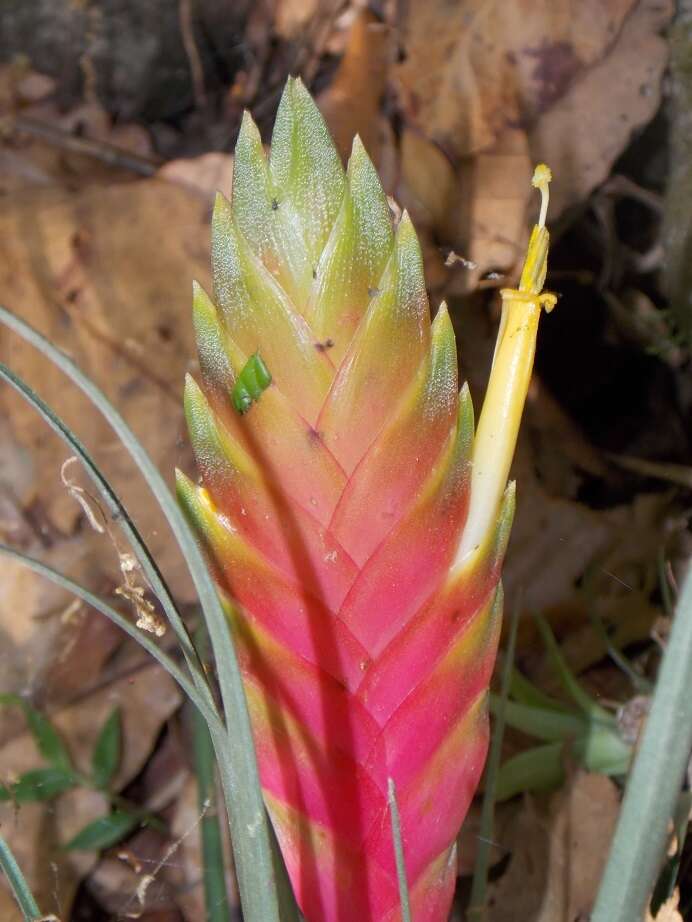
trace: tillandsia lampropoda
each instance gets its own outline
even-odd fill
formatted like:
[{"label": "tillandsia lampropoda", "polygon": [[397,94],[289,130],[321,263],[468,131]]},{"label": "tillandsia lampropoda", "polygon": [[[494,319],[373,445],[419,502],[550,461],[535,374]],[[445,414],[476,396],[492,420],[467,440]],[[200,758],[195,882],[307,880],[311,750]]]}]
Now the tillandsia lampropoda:
[{"label": "tillandsia lampropoda", "polygon": [[[375,170],[357,137],[345,172],[320,114],[300,80],[289,80],[279,106],[268,161],[254,121],[246,113],[237,142],[231,200],[216,198],[212,235],[214,300],[195,285],[194,312],[202,381],[187,380],[184,407],[203,486],[178,473],[179,498],[205,546],[228,609],[241,662],[265,798],[300,907],[308,922],[380,922],[401,918],[387,797],[390,780],[396,785],[413,918],[418,922],[446,920],[456,877],[455,841],[484,764],[488,734],[487,693],[499,635],[502,600],[500,571],[514,510],[514,485],[506,481],[531,373],[539,315],[556,300],[543,292],[548,244],[545,216],[549,170],[539,166],[533,179],[544,197],[541,218],[533,231],[519,288],[502,290],[502,320],[487,392],[476,433],[468,386],[459,389],[454,331],[444,303],[431,323],[419,243],[406,212],[395,227]],[[244,395],[248,357],[260,355],[272,374]]]}]

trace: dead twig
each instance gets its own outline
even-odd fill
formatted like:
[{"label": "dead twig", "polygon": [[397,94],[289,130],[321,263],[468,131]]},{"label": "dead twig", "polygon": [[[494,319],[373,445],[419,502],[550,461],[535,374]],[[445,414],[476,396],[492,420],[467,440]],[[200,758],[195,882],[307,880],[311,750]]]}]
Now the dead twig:
[{"label": "dead twig", "polygon": [[204,78],[204,73],[200,55],[194,37],[192,6],[191,0],[179,0],[179,19],[182,41],[188,60],[192,81],[196,109],[204,109],[207,104],[207,99]]},{"label": "dead twig", "polygon": [[7,123],[10,132],[27,135],[59,149],[93,158],[109,166],[126,170],[145,176],[153,176],[163,162],[160,158],[144,156],[130,152],[105,142],[72,134],[46,122],[25,116],[15,116]]}]

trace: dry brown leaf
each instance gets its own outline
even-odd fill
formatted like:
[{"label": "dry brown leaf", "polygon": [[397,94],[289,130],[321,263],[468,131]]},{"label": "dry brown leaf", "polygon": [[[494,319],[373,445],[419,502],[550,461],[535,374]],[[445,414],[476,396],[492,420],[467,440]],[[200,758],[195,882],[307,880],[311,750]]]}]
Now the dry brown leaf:
[{"label": "dry brown leaf", "polygon": [[384,140],[387,136],[388,125],[380,114],[380,103],[385,89],[390,56],[391,39],[389,27],[367,9],[362,9],[356,16],[351,26],[344,54],[329,86],[318,98],[318,104],[328,124],[338,150],[345,161],[349,157],[354,136],[359,135],[371,158],[379,167]]},{"label": "dry brown leaf", "polygon": [[[60,848],[84,826],[107,811],[107,803],[102,794],[85,789],[76,789],[47,804],[25,804],[16,809],[12,804],[0,804],[0,822],[3,831],[41,907],[67,918],[68,908],[80,879],[94,865],[95,855],[85,852],[63,852]],[[119,790],[140,771],[163,724],[180,705],[181,695],[176,685],[157,665],[147,665],[126,678],[120,679],[77,702],[49,714],[50,718],[68,745],[77,769],[89,772],[91,753],[98,734],[106,719],[116,706],[122,711],[123,743],[121,764],[113,785]],[[44,764],[29,733],[23,732],[1,746],[0,759],[4,780]],[[20,922],[21,915],[3,882],[0,886],[0,917],[5,922]]]},{"label": "dry brown leaf", "polygon": [[[143,181],[132,184],[70,192],[55,187],[6,197],[0,221],[0,274],[5,302],[73,356],[79,365],[96,379],[142,439],[170,483],[175,464],[189,464],[181,404],[182,379],[194,353],[189,316],[190,277],[207,282],[208,202],[171,183]],[[3,539],[96,590],[110,593],[121,580],[118,555],[108,538],[87,527],[80,508],[61,483],[59,470],[69,453],[34,412],[7,387],[0,392],[2,472],[0,476],[0,527]],[[73,608],[70,595],[15,563],[2,558],[0,609],[0,691],[19,691],[59,701],[96,677],[101,664],[122,639],[100,617]],[[132,510],[144,536],[181,599],[192,595],[173,541],[137,470],[104,421],[44,358],[4,330],[0,335],[0,355],[62,413],[92,450]],[[0,714],[0,734],[13,717],[4,710]],[[70,474],[86,487],[89,481],[74,468]],[[89,654],[84,656],[84,636],[90,636]]]},{"label": "dry brown leaf", "polygon": [[218,190],[229,190],[231,186],[233,173],[233,157],[229,154],[211,152],[194,158],[186,158],[170,161],[158,170],[158,177],[165,180],[179,184],[212,200]]},{"label": "dry brown leaf", "polygon": [[508,128],[493,147],[468,160],[462,167],[457,208],[446,222],[453,240],[462,241],[466,252],[475,265],[474,271],[456,274],[450,284],[451,291],[462,292],[472,290],[483,276],[491,272],[499,273],[498,287],[502,287],[504,276],[522,261],[528,236],[526,216],[533,193],[530,182],[533,172],[533,165],[526,136],[523,130]]},{"label": "dry brown leaf", "polygon": [[581,75],[579,81],[569,88],[557,105],[542,115],[529,133],[529,143],[533,160],[547,162],[553,166],[554,181],[551,186],[551,212],[553,219],[570,206],[584,200],[609,174],[613,164],[629,142],[634,132],[652,118],[660,104],[660,83],[668,58],[668,46],[661,34],[670,21],[673,11],[673,0],[638,0],[615,42],[601,61]]},{"label": "dry brown leaf", "polygon": [[[208,284],[208,202],[175,185],[154,180],[125,185],[86,189],[73,195],[55,187],[6,198],[0,221],[0,234],[4,242],[0,259],[0,275],[5,303],[63,348],[102,387],[134,429],[171,482],[174,465],[188,463],[181,404],[182,381],[194,354],[190,316],[190,281],[193,276]],[[5,330],[0,335],[0,355],[47,398],[85,440],[135,511],[143,534],[162,567],[179,559],[145,486],[127,454],[104,421],[45,359]],[[47,435],[46,427],[29,406],[3,388],[0,403],[18,452],[29,455],[34,466],[32,523],[42,523],[51,544],[71,536],[82,512],[60,483],[59,470],[69,453],[57,440]],[[115,552],[106,538],[85,533],[94,554],[95,571],[114,575]],[[174,584],[181,568],[170,568]],[[27,608],[27,618],[38,613]]]},{"label": "dry brown leaf", "polygon": [[[457,171],[457,192],[449,198],[446,216],[432,227],[433,233],[479,266],[472,273],[458,268],[449,276],[451,293],[472,291],[484,274],[493,271],[510,276],[516,273],[524,250],[528,217],[536,207],[528,182],[535,162],[547,161],[554,169],[550,214],[552,221],[568,206],[587,197],[606,176],[636,129],[647,122],[657,109],[667,50],[660,33],[672,16],[672,0],[617,0],[613,2],[562,0],[470,0],[451,6],[443,0],[408,5],[402,28],[404,59],[391,70],[402,104],[405,124],[445,152]],[[427,210],[436,211],[438,189],[434,184]]]},{"label": "dry brown leaf", "polygon": [[458,158],[472,155],[493,145],[507,129],[529,124],[559,99],[568,87],[587,69],[603,57],[637,0],[518,0],[470,0],[451,5],[443,0],[408,5],[403,29],[404,61],[395,69],[407,114],[427,135],[451,150]]},{"label": "dry brown leaf", "polygon": [[275,10],[273,26],[277,34],[285,39],[292,40],[298,38],[311,19],[319,11],[320,0],[277,0]]},{"label": "dry brown leaf", "polygon": [[595,897],[612,837],[619,808],[618,789],[610,779],[602,775],[577,772],[567,788],[552,797],[546,812],[539,810],[527,796],[521,812],[503,844],[513,853],[507,872],[489,888],[488,922],[572,922],[576,919],[587,918]]}]

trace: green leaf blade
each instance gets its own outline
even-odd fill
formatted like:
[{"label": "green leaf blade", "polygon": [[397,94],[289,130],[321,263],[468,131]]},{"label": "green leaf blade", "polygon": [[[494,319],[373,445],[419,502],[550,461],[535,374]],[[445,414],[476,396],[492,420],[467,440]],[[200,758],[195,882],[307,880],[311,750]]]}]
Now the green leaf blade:
[{"label": "green leaf blade", "polygon": [[10,694],[1,694],[0,699],[0,704],[21,707],[30,730],[42,757],[53,766],[69,773],[72,769],[72,762],[68,751],[56,729],[46,716],[34,708],[18,695]]},{"label": "green leaf blade", "polygon": [[69,851],[76,850],[99,851],[111,847],[119,842],[139,825],[141,819],[133,814],[120,810],[115,810],[111,813],[99,818],[86,826],[76,834],[64,848]]},{"label": "green leaf blade", "polygon": [[0,788],[0,801],[12,801],[18,804],[48,801],[74,787],[78,784],[78,779],[72,772],[52,766],[28,771],[22,775],[16,782],[8,787]]},{"label": "green leaf blade", "polygon": [[92,755],[92,779],[95,787],[102,789],[108,786],[117,770],[120,763],[122,744],[122,722],[119,708],[115,708],[105,722],[97,740]]}]

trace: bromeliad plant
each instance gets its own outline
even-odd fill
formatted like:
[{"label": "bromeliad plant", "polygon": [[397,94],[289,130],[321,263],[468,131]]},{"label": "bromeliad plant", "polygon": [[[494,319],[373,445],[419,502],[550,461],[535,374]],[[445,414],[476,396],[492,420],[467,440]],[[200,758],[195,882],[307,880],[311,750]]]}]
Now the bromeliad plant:
[{"label": "bromeliad plant", "polygon": [[291,80],[281,100],[267,161],[253,119],[245,115],[236,148],[231,201],[217,197],[212,227],[213,299],[195,285],[193,310],[202,376],[185,384],[185,410],[202,484],[178,473],[178,497],[209,555],[238,649],[266,803],[300,907],[308,922],[382,922],[401,918],[399,883],[390,827],[391,791],[396,790],[412,918],[419,922],[446,920],[456,877],[455,840],[483,769],[488,737],[487,694],[498,641],[502,603],[500,572],[514,510],[514,487],[507,479],[532,366],[539,315],[556,300],[543,292],[548,244],[545,216],[549,170],[539,166],[534,179],[544,198],[518,290],[502,290],[503,315],[486,397],[476,432],[468,387],[459,388],[455,337],[445,304],[431,322],[420,249],[411,221],[405,212],[394,229],[387,201],[364,147],[357,138],[345,173],[320,113],[300,81]]},{"label": "bromeliad plant", "polygon": [[[239,141],[232,204],[219,200],[214,222],[215,305],[199,288],[194,295],[203,387],[188,383],[186,404],[205,486],[179,478],[182,501],[212,559],[218,583],[213,584],[196,541],[154,463],[112,404],[71,359],[15,314],[0,306],[0,321],[58,366],[108,421],[164,512],[195,584],[214,659],[218,696],[163,575],[118,496],[82,442],[28,384],[0,362],[0,377],[34,408],[81,462],[99,498],[105,519],[117,522],[180,647],[181,664],[105,599],[18,550],[0,543],[0,550],[102,612],[152,655],[178,683],[209,728],[209,740],[196,736],[198,774],[210,791],[209,744],[213,747],[227,811],[245,922],[293,922],[298,916],[275,859],[254,756],[256,743],[265,795],[306,920],[444,922],[454,881],[454,841],[486,755],[486,689],[497,643],[501,602],[499,572],[511,522],[514,490],[505,486],[532,364],[539,315],[555,298],[542,293],[548,244],[545,222],[548,171],[539,167],[534,178],[544,200],[518,290],[503,290],[503,316],[486,399],[475,435],[468,390],[457,393],[455,342],[444,306],[430,324],[418,246],[408,217],[393,232],[379,182],[358,141],[345,176],[320,117],[300,82],[290,82],[283,97],[268,165],[252,122],[246,118]],[[685,580],[593,916],[594,922],[628,922],[642,916],[658,871],[692,744],[692,571]],[[42,914],[7,844],[0,836],[0,865],[26,922],[38,922]],[[222,918],[222,869],[216,834],[203,836],[216,855],[209,917]],[[481,909],[487,854],[481,848],[471,903]],[[485,797],[483,828],[491,831],[491,797]],[[240,654],[243,677],[229,633],[230,618]],[[500,732],[496,733],[493,767],[499,760]]]}]

